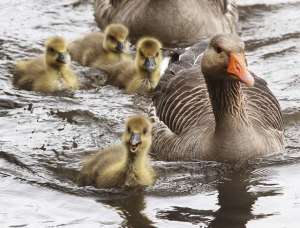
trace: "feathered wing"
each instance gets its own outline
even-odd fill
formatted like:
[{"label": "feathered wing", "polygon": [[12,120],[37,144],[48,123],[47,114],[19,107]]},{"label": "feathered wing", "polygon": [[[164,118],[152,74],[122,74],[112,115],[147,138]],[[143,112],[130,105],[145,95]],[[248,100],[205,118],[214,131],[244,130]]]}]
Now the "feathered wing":
[{"label": "feathered wing", "polygon": [[226,14],[228,12],[232,11],[233,8],[236,8],[237,4],[236,6],[236,0],[209,0],[213,6],[214,5],[217,8],[221,9],[224,14]]},{"label": "feathered wing", "polygon": [[111,22],[112,16],[111,18],[112,2],[114,0],[95,0],[94,3],[94,8],[95,16],[98,26],[103,30]]},{"label": "feathered wing", "polygon": [[131,5],[131,3],[135,3],[135,2],[139,3],[142,1],[122,0],[95,0],[94,3],[94,9],[96,21],[99,27],[100,27],[103,31],[105,27],[111,23],[116,22],[126,24],[124,18],[128,17],[128,15],[123,15],[126,13],[127,7]]},{"label": "feathered wing", "polygon": [[[158,118],[166,124],[171,131],[177,134],[181,134],[189,129],[198,125],[200,126],[206,123],[207,119],[213,120],[213,115],[209,99],[205,82],[198,65],[191,68],[181,71],[180,70],[176,76],[170,74],[166,75],[162,78],[162,82],[157,89],[153,98],[154,105],[157,111]],[[202,122],[204,117],[206,122]]]},{"label": "feathered wing", "polygon": [[152,113],[152,117],[157,116],[154,119],[152,151],[153,156],[162,160],[191,160],[202,159],[205,155],[200,153],[203,151],[203,143],[201,140],[201,135],[206,131],[209,126],[214,126],[214,119],[211,107],[209,101],[208,95],[204,78],[198,75],[202,75],[199,66],[196,66],[192,68],[178,72],[176,76],[169,73],[164,76],[159,86],[156,90],[153,98],[154,108],[156,113]]},{"label": "feathered wing", "polygon": [[247,113],[253,125],[266,129],[272,129],[276,130],[283,131],[283,119],[280,106],[278,101],[269,88],[265,80],[257,76],[252,73],[255,79],[255,85],[252,87],[243,86],[242,88],[245,96]]},{"label": "feathered wing", "polygon": [[109,1],[111,5],[111,6],[115,7],[119,7],[117,6],[123,1],[125,0],[111,0]]},{"label": "feathered wing", "polygon": [[238,24],[238,14],[237,1],[235,0],[209,0],[210,3],[212,7],[216,9],[217,11],[221,11],[224,15],[228,25],[233,33],[239,31]]},{"label": "feathered wing", "polygon": [[193,44],[205,37],[209,37],[218,33],[238,33],[238,11],[234,0],[200,0],[178,1],[170,1],[144,0],[95,0],[94,6],[95,18],[99,27],[103,29],[109,24],[115,22],[121,23],[127,26],[130,31],[129,37],[132,42],[136,42],[141,37],[146,34],[157,37],[161,40],[164,45],[169,47],[180,46],[185,47]]}]

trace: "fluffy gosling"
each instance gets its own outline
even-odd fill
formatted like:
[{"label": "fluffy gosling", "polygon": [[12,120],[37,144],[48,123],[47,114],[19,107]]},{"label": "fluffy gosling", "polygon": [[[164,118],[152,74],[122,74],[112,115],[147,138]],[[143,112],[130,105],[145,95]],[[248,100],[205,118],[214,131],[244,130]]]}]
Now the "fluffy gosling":
[{"label": "fluffy gosling", "polygon": [[88,185],[92,185],[98,188],[127,187],[143,187],[152,185],[154,182],[155,174],[153,169],[150,164],[150,159],[148,155],[152,140],[151,136],[152,132],[152,125],[148,119],[140,115],[136,115],[129,118],[126,123],[126,128],[123,134],[121,144],[115,145],[97,152],[84,160],[84,163],[79,175],[78,181],[80,186]]},{"label": "fluffy gosling", "polygon": [[128,41],[127,43],[128,29],[124,25],[120,24],[110,24],[105,29],[104,33],[100,32],[93,32],[80,39],[74,41],[67,47],[71,55],[71,59],[85,66],[95,67],[101,69],[105,68],[108,65],[112,65],[120,61],[120,60],[130,58],[128,54],[125,53],[128,51]]},{"label": "fluffy gosling", "polygon": [[22,89],[31,90],[39,92],[49,93],[66,90],[75,90],[79,88],[79,83],[77,77],[73,72],[69,65],[70,58],[67,50],[67,46],[65,40],[61,37],[55,36],[48,39],[45,44],[45,53],[41,56],[33,59],[27,60],[21,60],[16,63],[15,74],[13,80],[13,84],[17,87]]},{"label": "fluffy gosling", "polygon": [[162,60],[162,54],[161,50],[162,46],[160,42],[154,38],[146,37],[139,40],[137,44],[137,50],[136,54],[135,61],[131,61],[129,60],[120,62],[120,63],[107,70],[108,78],[108,83],[125,89],[127,92],[132,93],[136,92],[141,93],[146,93],[151,91],[155,89],[159,82],[160,78],[160,68]]}]

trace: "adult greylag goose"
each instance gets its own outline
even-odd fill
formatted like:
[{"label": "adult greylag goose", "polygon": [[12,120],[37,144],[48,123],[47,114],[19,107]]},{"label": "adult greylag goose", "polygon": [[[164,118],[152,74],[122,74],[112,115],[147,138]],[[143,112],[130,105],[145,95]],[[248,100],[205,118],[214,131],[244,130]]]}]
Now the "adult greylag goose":
[{"label": "adult greylag goose", "polygon": [[204,37],[210,37],[218,33],[237,33],[238,13],[235,0],[191,0],[187,1],[179,0],[95,0],[94,4],[95,18],[99,28],[104,29],[109,23],[121,23],[127,26],[130,32],[129,36],[130,40],[134,43],[143,36],[152,36],[157,38],[162,42],[165,47],[182,46],[189,46],[195,43]]},{"label": "adult greylag goose", "polygon": [[156,94],[153,99],[157,115],[154,127],[152,152],[158,159],[167,160],[197,160],[238,161],[282,151],[284,146],[282,113],[278,102],[263,79],[256,76],[248,71],[246,59],[244,53],[244,43],[236,35],[217,35],[212,39],[201,60],[201,69],[198,64],[191,68],[181,70],[174,75],[165,75],[164,82],[157,87]]}]

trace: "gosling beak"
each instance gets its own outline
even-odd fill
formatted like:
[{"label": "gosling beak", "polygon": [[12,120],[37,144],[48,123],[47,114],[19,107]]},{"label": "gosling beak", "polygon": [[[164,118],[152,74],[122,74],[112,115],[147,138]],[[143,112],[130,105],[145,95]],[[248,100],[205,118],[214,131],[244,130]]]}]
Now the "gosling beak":
[{"label": "gosling beak", "polygon": [[62,53],[58,53],[58,57],[56,59],[57,62],[64,64],[66,64],[68,60],[67,55],[68,54]]},{"label": "gosling beak", "polygon": [[254,82],[254,78],[248,70],[244,54],[240,53],[230,53],[229,58],[229,63],[227,68],[227,72],[235,78],[236,78],[247,85],[248,86],[253,86],[255,81]]},{"label": "gosling beak", "polygon": [[130,151],[133,153],[135,153],[137,150],[138,145],[141,143],[141,135],[136,133],[132,133],[129,143],[130,143]]},{"label": "gosling beak", "polygon": [[124,48],[124,44],[120,42],[117,42],[116,48],[115,48],[117,52],[123,52]]},{"label": "gosling beak", "polygon": [[144,67],[146,71],[150,72],[154,71],[156,67],[156,63],[154,57],[150,57],[146,58],[144,63]]}]

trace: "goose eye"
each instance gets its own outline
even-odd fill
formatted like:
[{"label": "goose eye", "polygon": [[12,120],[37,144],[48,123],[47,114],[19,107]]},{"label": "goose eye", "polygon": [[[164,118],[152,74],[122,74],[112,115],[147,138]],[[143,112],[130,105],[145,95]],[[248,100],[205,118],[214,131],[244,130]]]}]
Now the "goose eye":
[{"label": "goose eye", "polygon": [[139,51],[139,54],[143,57],[145,57],[142,51]]},{"label": "goose eye", "polygon": [[215,47],[215,51],[219,54],[223,51],[220,47],[216,46],[218,47]]},{"label": "goose eye", "polygon": [[143,130],[143,134],[146,134],[147,132],[147,128],[144,128]]},{"label": "goose eye", "polygon": [[50,46],[47,50],[48,52],[53,53],[56,51],[51,47]]},{"label": "goose eye", "polygon": [[108,37],[110,40],[115,42],[116,40],[116,38],[114,36],[110,35]]}]

